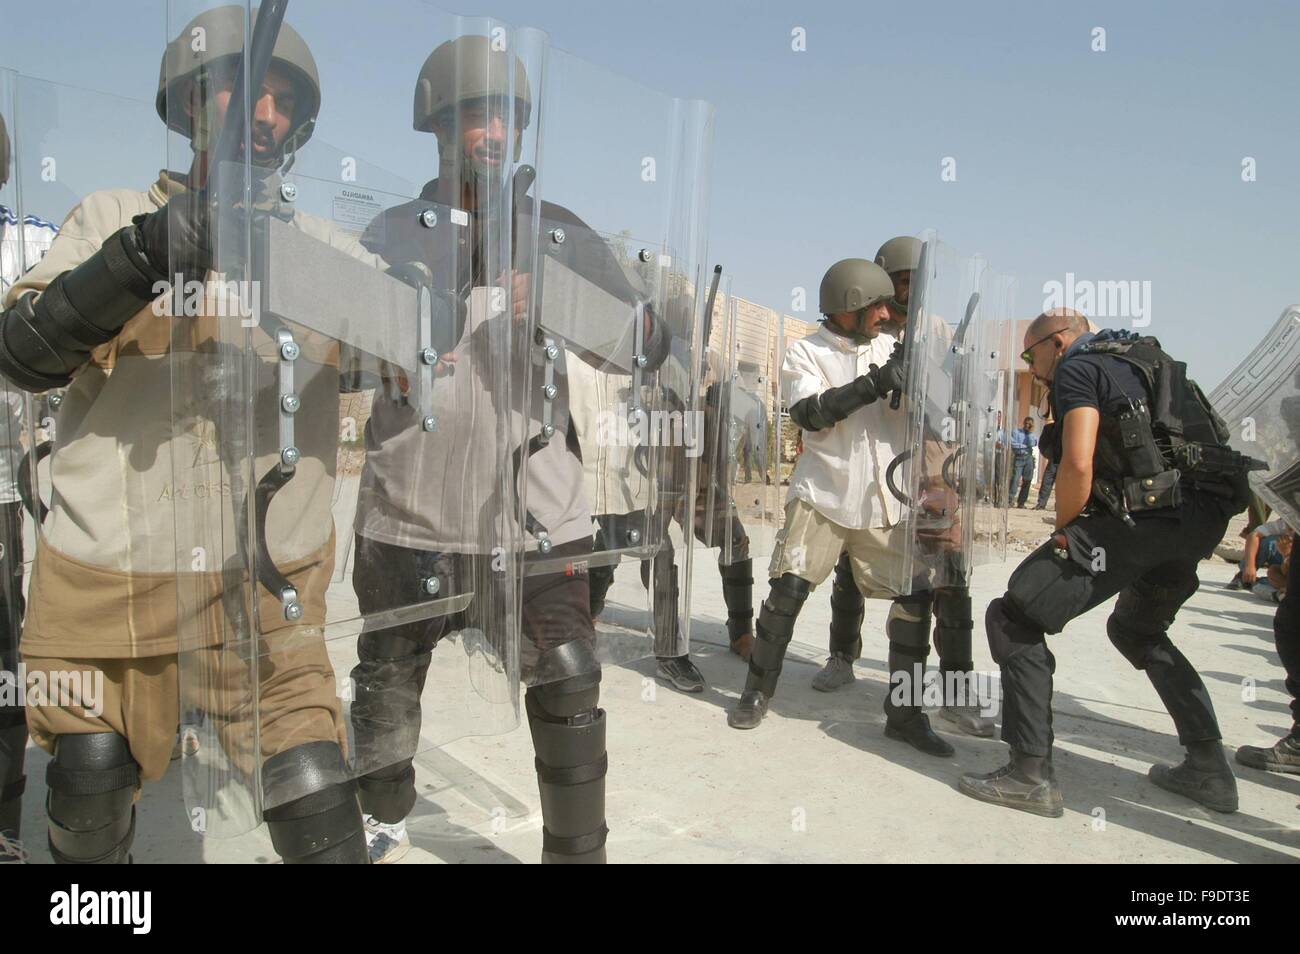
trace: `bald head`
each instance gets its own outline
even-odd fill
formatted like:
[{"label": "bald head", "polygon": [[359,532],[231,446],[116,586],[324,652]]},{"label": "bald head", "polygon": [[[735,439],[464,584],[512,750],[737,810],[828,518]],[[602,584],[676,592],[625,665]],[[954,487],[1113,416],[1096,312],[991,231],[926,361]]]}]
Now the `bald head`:
[{"label": "bald head", "polygon": [[1067,308],[1056,308],[1039,315],[1030,324],[1024,336],[1025,355],[1034,376],[1042,381],[1050,381],[1053,376],[1056,361],[1070,346],[1074,341],[1089,330],[1089,320],[1080,312]]},{"label": "bald head", "polygon": [[1033,340],[1057,332],[1068,332],[1071,340],[1088,331],[1089,327],[1088,319],[1081,313],[1071,308],[1055,308],[1041,314],[1032,321],[1026,334],[1028,340]]}]

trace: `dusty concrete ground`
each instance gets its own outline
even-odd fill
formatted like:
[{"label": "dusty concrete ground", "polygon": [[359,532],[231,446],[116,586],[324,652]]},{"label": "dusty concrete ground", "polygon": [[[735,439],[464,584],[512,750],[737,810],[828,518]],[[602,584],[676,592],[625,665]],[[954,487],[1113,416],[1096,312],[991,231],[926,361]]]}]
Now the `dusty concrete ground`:
[{"label": "dusty concrete ground", "polygon": [[[744,664],[725,649],[724,611],[716,568],[706,556],[695,564],[694,654],[711,687],[701,696],[683,696],[656,682],[649,660],[605,669],[602,704],[609,712],[609,858],[617,862],[980,861],[1051,862],[1273,862],[1300,858],[1300,777],[1270,775],[1238,767],[1242,809],[1233,816],[1218,815],[1150,786],[1145,777],[1151,762],[1181,757],[1171,723],[1146,679],[1118,656],[1105,637],[1106,605],[1078,620],[1050,643],[1058,659],[1056,706],[1057,764],[1067,806],[1064,819],[1044,819],[973,802],[953,787],[961,771],[991,769],[1005,760],[1002,743],[945,733],[958,751],[952,759],[929,758],[883,736],[885,603],[869,603],[857,683],[828,696],[811,690],[810,680],[822,662],[829,616],[829,585],[818,588],[804,608],[772,711],[760,729],[743,733],[728,728],[724,717],[744,679]],[[528,730],[524,725],[502,735],[463,739],[424,752],[417,760],[418,801],[409,825],[414,848],[403,863],[535,862],[540,854],[541,824]],[[1228,745],[1270,743],[1288,729],[1290,719],[1271,630],[1273,607],[1250,594],[1224,590],[1234,568],[1218,559],[1202,563],[1202,588],[1181,613],[1171,635],[1206,678]],[[179,762],[142,795],[135,846],[136,862],[267,862],[275,859],[264,828],[230,839],[201,838],[192,831],[182,803]],[[31,750],[24,827],[35,863],[50,861],[44,842],[44,753]],[[977,668],[993,671],[982,633],[981,608],[1002,590],[1019,553],[1007,563],[981,567],[975,578]],[[1046,514],[1019,510],[1011,515],[1013,535],[1027,543],[1044,538]],[[634,569],[622,568],[612,596],[630,603],[642,596]]]}]

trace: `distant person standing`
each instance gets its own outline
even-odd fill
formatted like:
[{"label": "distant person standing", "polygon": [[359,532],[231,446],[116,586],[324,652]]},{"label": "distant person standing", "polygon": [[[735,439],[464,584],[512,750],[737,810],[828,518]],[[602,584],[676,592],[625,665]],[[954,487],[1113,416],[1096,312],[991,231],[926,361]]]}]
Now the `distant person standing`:
[{"label": "distant person standing", "polygon": [[[1026,417],[1021,428],[1011,431],[1010,440],[1012,455],[1012,470],[1008,494],[1008,500],[1016,496],[1018,508],[1024,509],[1029,493],[1033,478],[1035,466],[1035,452],[1039,440],[1034,434],[1034,423],[1032,418]],[[1018,497],[1016,488],[1020,487]]]}]

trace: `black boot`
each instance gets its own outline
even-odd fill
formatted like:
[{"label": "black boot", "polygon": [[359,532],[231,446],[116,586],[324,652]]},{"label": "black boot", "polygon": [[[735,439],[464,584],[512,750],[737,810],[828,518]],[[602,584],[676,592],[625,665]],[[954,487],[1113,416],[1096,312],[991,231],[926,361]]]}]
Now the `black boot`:
[{"label": "black boot", "polygon": [[543,864],[604,864],[606,860],[605,786],[608,760],[606,752],[606,713],[601,709],[556,721],[538,706],[530,705],[527,712],[534,745],[543,820]]},{"label": "black boot", "polygon": [[924,683],[925,660],[929,654],[922,650],[913,650],[891,643],[888,658],[890,677],[890,688],[883,701],[886,718],[885,734],[888,738],[905,742],[923,753],[939,757],[948,757],[954,754],[954,748],[934,732],[920,701]]},{"label": "black boot", "polygon": [[1149,769],[1148,777],[1158,787],[1190,799],[1220,813],[1232,813],[1238,809],[1238,795],[1235,779],[1219,740],[1190,743],[1187,747],[1187,757],[1178,765],[1156,764]]},{"label": "black boot", "polygon": [[753,559],[744,559],[728,565],[719,564],[723,598],[728,611],[727,628],[731,651],[748,661],[754,643],[753,626]]},{"label": "black boot", "polygon": [[772,581],[770,595],[762,606],[757,624],[757,636],[749,662],[749,671],[739,703],[728,715],[728,725],[740,729],[753,729],[761,723],[775,690],[797,615],[806,599],[811,586],[806,580],[788,573]]},{"label": "black boot", "polygon": [[991,773],[979,774],[964,774],[959,778],[958,787],[961,792],[979,800],[1047,817],[1057,818],[1063,816],[1063,798],[1052,767],[1050,757],[1034,757],[1021,754],[1012,749],[1010,763]]}]

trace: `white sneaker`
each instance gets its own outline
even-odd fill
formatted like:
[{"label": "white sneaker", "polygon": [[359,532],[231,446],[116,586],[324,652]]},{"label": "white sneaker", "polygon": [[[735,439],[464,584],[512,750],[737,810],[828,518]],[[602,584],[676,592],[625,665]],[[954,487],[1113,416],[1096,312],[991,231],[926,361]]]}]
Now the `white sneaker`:
[{"label": "white sneaker", "polygon": [[853,669],[853,661],[846,656],[835,652],[829,658],[822,670],[814,677],[812,685],[815,690],[826,692],[830,692],[854,682],[856,678]]},{"label": "white sneaker", "polygon": [[21,841],[7,837],[4,833],[0,831],[0,864],[7,863],[25,864],[29,862],[30,854]]},{"label": "white sneaker", "polygon": [[411,845],[404,820],[392,825],[379,822],[370,815],[364,815],[363,819],[370,864],[387,864],[397,862],[409,852]]}]

